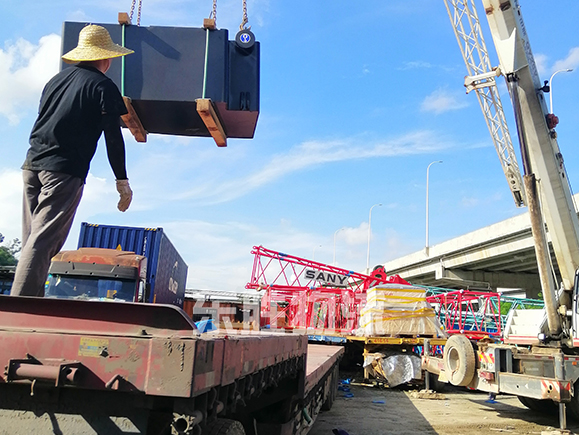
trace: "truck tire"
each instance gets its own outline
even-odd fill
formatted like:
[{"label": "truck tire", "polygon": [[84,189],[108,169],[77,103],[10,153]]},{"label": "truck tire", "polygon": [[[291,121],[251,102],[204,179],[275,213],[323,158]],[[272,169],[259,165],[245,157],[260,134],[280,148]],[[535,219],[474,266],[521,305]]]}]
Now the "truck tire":
[{"label": "truck tire", "polygon": [[576,421],[579,421],[579,381],[576,381],[573,387],[574,393],[572,397],[571,396],[571,400],[567,405],[568,415],[570,414],[571,418]]},{"label": "truck tire", "polygon": [[452,335],[448,340],[444,348],[443,358],[445,374],[451,384],[457,386],[465,386],[469,385],[473,378],[476,367],[475,355],[473,346],[468,338],[463,335]]},{"label": "truck tire", "polygon": [[447,385],[448,384],[439,380],[439,376],[435,374],[427,372],[425,372],[425,376],[429,376],[429,382],[431,391],[432,390],[440,393],[444,391]]},{"label": "truck tire", "polygon": [[[518,396],[519,401],[526,407],[532,410],[540,413],[547,414],[556,415],[558,412],[558,405],[550,399],[541,400],[522,396]],[[571,408],[569,403],[569,408],[572,414],[574,414]]]},{"label": "truck tire", "polygon": [[202,431],[202,435],[245,435],[244,429],[242,425],[239,421],[227,419],[217,419],[216,421],[210,424],[204,429]]}]

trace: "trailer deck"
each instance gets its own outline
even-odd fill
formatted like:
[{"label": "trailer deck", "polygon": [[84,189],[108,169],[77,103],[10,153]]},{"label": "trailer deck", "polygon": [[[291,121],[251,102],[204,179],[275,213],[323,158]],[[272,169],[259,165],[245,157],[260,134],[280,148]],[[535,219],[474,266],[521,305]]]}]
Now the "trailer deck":
[{"label": "trailer deck", "polygon": [[[159,434],[158,426],[178,423],[184,434],[194,433],[222,417],[255,417],[259,425],[260,413],[272,417],[262,409],[280,403],[279,421],[266,422],[278,428],[294,419],[292,411],[298,401],[310,407],[308,397],[314,395],[323,402],[333,384],[337,383],[337,363],[343,351],[340,347],[332,348],[308,346],[306,335],[257,331],[222,331],[200,335],[190,318],[175,306],[6,296],[0,295],[0,360],[7,368],[0,380],[0,428],[10,428],[9,434],[47,433],[51,431],[64,434],[92,433],[101,434],[130,433]],[[314,403],[309,414],[315,418],[319,405]]]},{"label": "trailer deck", "polygon": [[314,387],[328,372],[344,353],[344,348],[339,346],[332,346],[313,344],[308,344],[307,358],[306,375],[305,394],[309,393]]}]

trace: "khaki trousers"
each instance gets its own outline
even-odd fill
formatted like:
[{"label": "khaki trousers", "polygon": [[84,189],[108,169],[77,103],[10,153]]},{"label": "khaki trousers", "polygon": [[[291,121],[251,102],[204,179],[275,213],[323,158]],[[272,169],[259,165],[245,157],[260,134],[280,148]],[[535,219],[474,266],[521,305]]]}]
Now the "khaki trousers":
[{"label": "khaki trousers", "polygon": [[21,296],[34,296],[43,297],[45,285],[51,260],[60,250],[65,242],[72,225],[73,219],[82,196],[84,181],[80,178],[59,172],[23,170],[24,191],[23,200],[22,241],[22,249],[10,295]]}]

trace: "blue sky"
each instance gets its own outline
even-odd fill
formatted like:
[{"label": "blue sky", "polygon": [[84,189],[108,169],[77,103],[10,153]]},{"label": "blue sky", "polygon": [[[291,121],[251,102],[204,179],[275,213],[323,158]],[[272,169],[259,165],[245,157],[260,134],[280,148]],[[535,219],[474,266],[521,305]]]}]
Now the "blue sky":
[{"label": "blue sky", "polygon": [[[336,237],[336,263],[343,268],[364,271],[366,262],[369,209],[376,203],[384,204],[372,210],[371,266],[422,249],[425,242],[425,204],[426,168],[431,161],[443,160],[430,169],[430,245],[438,243],[523,212],[515,207],[475,95],[466,95],[462,84],[466,71],[442,0],[303,1],[247,0],[249,23],[261,46],[261,108],[254,140],[228,140],[228,148],[217,148],[211,139],[150,135],[146,144],[137,143],[125,133],[129,178],[134,191],[134,202],[126,213],[116,211],[117,194],[102,142],[94,159],[79,211],[65,248],[75,248],[81,222],[164,228],[189,265],[188,288],[241,291],[250,277],[252,264],[251,247],[256,245],[332,264]],[[130,10],[131,1],[25,0],[3,4],[0,22],[0,231],[9,239],[20,237],[21,184],[20,171],[43,84],[58,70],[62,21],[114,23],[118,12]],[[579,8],[577,0],[559,0],[548,5],[536,0],[519,0],[542,80],[561,68],[579,68],[579,47],[575,23]],[[557,131],[572,185],[579,179],[579,86],[579,72],[556,75],[554,86],[554,105],[561,122]],[[211,0],[143,0],[141,25],[200,27],[212,8]],[[217,25],[234,36],[242,19],[241,1],[217,1]],[[502,97],[514,144],[518,147],[510,102],[501,78]],[[478,9],[493,65],[498,65],[485,17]]]}]

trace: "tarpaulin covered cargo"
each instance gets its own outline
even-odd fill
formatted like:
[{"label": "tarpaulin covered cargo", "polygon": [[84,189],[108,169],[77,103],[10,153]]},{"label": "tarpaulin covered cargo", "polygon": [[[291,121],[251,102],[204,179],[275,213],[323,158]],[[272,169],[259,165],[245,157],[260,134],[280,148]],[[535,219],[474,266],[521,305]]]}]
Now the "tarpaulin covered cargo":
[{"label": "tarpaulin covered cargo", "polygon": [[383,284],[367,290],[366,303],[362,309],[357,335],[369,337],[380,336],[423,336],[437,337],[445,335],[433,309],[427,301],[425,292],[423,288],[400,284]]},{"label": "tarpaulin covered cargo", "polygon": [[188,267],[165,233],[162,228],[141,228],[94,224],[83,222],[80,231],[78,248],[89,247],[112,249],[117,249],[134,252],[147,258],[147,270],[146,281],[148,285],[147,302],[172,304],[182,307],[184,298]]},{"label": "tarpaulin covered cargo", "polygon": [[422,377],[421,357],[413,354],[400,354],[396,353],[390,354],[387,352],[369,353],[365,351],[363,367],[368,371],[373,378],[381,379],[385,379],[390,387],[394,387],[416,380],[420,380]]},{"label": "tarpaulin covered cargo", "polygon": [[[212,30],[201,28],[170,27],[158,26],[143,27],[133,25],[99,24],[108,30],[114,42],[132,49],[134,53],[114,61],[107,74],[119,88],[124,96],[129,97],[141,123],[148,133],[194,136],[211,136],[210,132],[197,111],[196,99],[208,99],[212,101],[227,137],[236,138],[253,138],[259,113],[260,46],[257,41],[249,48],[242,48],[234,41],[229,41],[227,29]],[[62,53],[66,53],[77,46],[79,33],[87,23],[65,22],[63,26]],[[71,67],[63,62],[61,68]]]}]

